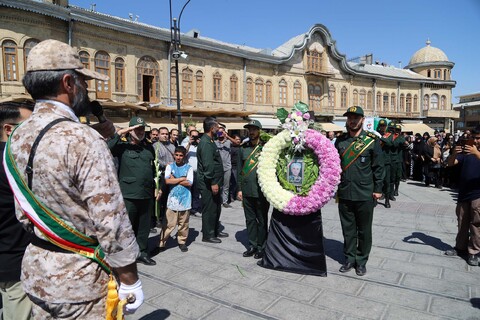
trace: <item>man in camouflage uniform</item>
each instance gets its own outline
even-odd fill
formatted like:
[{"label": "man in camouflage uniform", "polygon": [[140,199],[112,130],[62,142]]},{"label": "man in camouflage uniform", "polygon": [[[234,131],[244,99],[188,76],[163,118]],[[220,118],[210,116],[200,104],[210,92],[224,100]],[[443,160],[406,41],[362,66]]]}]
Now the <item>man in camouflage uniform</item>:
[{"label": "man in camouflage uniform", "polygon": [[347,117],[346,126],[348,132],[339,137],[335,144],[341,158],[342,171],[341,180],[337,193],[340,218],[344,240],[344,253],[346,261],[340,268],[340,272],[347,272],[355,267],[357,275],[362,276],[366,274],[366,265],[372,245],[372,224],[374,205],[374,201],[381,197],[384,175],[384,165],[383,156],[379,141],[376,135],[363,130],[364,114],[362,107],[353,106],[343,115]]},{"label": "man in camouflage uniform", "polygon": [[[130,292],[136,296],[136,302],[127,305],[127,311],[133,312],[143,303],[143,293],[135,263],[139,250],[125,207],[119,186],[112,156],[102,136],[87,125],[79,123],[78,116],[86,115],[89,111],[86,80],[93,79],[108,81],[108,77],[84,68],[75,49],[57,40],[46,40],[35,46],[28,55],[27,70],[23,82],[27,90],[37,102],[32,116],[20,125],[11,137],[11,152],[21,175],[26,179],[25,171],[33,143],[41,130],[54,120],[61,118],[68,120],[56,124],[46,132],[36,149],[31,186],[33,193],[65,222],[89,237],[97,239],[105,254],[105,259],[116,272],[120,283],[120,298],[126,297]],[[22,266],[22,277],[24,289],[34,303],[32,313],[34,319],[70,318],[87,319],[105,319],[105,305],[109,275],[94,261],[56,246],[46,240],[42,233],[26,217],[17,202],[17,217],[26,228],[35,232],[31,243],[26,250]]]}]

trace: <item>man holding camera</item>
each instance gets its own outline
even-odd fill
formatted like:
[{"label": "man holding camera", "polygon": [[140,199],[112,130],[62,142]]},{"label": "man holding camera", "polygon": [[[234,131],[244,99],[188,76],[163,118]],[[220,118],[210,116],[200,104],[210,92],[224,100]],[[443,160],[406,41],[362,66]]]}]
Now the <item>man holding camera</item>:
[{"label": "man holding camera", "polygon": [[480,126],[477,126],[472,132],[471,137],[473,141],[467,141],[456,146],[448,160],[448,166],[453,166],[461,163],[460,175],[458,184],[459,188],[456,212],[458,223],[458,230],[456,238],[456,243],[454,248],[445,252],[447,256],[462,255],[468,254],[467,264],[474,266],[479,266],[479,260],[478,255],[480,252],[480,169],[480,138]]}]

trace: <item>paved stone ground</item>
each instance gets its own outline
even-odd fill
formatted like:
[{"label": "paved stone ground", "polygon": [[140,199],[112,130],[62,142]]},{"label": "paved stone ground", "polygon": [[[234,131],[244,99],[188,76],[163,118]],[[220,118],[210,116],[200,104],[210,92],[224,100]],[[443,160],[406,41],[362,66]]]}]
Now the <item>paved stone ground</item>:
[{"label": "paved stone ground", "polygon": [[[247,244],[243,211],[239,202],[233,203],[233,208],[222,210],[222,223],[230,237],[220,244],[209,244],[201,242],[201,218],[192,217],[190,221],[189,252],[181,253],[174,239],[170,241],[168,249],[154,257],[158,265],[152,267],[139,265],[140,272],[145,294],[145,303],[137,313],[126,319],[414,319],[480,319],[480,267],[470,267],[462,258],[444,256],[443,251],[450,248],[454,242],[456,230],[455,203],[455,193],[448,189],[427,188],[416,182],[408,181],[401,184],[400,195],[388,210],[380,203],[375,210],[373,232],[374,239],[366,277],[357,277],[354,271],[344,274],[337,272],[343,260],[342,248],[343,242],[336,204],[332,201],[322,210],[328,271],[328,277],[307,276],[265,269],[257,266],[254,258],[243,258],[241,254]],[[152,249],[159,238],[151,234]]]}]

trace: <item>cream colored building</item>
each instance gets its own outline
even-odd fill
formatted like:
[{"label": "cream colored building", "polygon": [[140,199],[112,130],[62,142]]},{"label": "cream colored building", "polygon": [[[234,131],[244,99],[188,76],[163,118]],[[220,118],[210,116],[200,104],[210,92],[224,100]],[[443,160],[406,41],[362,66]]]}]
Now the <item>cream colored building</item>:
[{"label": "cream colored building", "polygon": [[[257,49],[223,42],[203,37],[196,30],[181,35],[182,49],[189,56],[185,59],[179,59],[181,105],[183,116],[201,117],[205,114],[214,114],[231,123],[230,129],[241,126],[247,120],[238,117],[249,115],[262,121],[266,127],[274,127],[277,123],[273,116],[278,108],[288,108],[298,101],[308,103],[317,120],[324,123],[327,130],[339,128],[332,123],[342,124],[342,115],[348,106],[361,105],[369,116],[385,117],[402,121],[406,131],[422,132],[426,129],[450,129],[459,112],[452,110],[452,89],[456,83],[450,76],[454,65],[440,49],[432,47],[429,40],[426,46],[415,53],[404,69],[373,62],[371,56],[351,61],[338,51],[332,36],[325,26],[317,24],[305,33],[292,38],[274,50]],[[109,75],[111,81],[89,83],[89,95],[93,99],[132,103],[146,102],[134,111],[147,117],[151,123],[175,126],[176,98],[176,80],[170,46],[171,36],[169,30],[69,5],[67,0],[54,1],[2,0],[0,4],[0,41],[2,53],[0,64],[0,93],[2,97],[24,92],[21,82],[25,69],[25,60],[31,47],[41,40],[52,38],[66,42],[77,48],[81,59],[86,67]],[[120,122],[125,121],[132,114],[132,110],[116,109],[108,114]]]},{"label": "cream colored building", "polygon": [[476,92],[457,97],[459,98],[459,103],[453,106],[454,110],[460,111],[460,116],[455,123],[455,130],[460,131],[471,130],[475,128],[480,125],[480,92]]}]

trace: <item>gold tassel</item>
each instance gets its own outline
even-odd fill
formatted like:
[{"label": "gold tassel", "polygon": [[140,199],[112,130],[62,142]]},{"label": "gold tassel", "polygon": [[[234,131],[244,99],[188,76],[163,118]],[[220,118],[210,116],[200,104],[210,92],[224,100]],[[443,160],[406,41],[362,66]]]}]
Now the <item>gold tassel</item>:
[{"label": "gold tassel", "polygon": [[[108,284],[108,290],[106,302],[106,320],[115,320],[115,313],[117,313],[117,307],[119,303],[119,300],[117,288],[117,283],[115,279],[112,274],[110,274],[110,278]],[[122,318],[119,319],[123,319],[123,312],[122,314]]]}]

